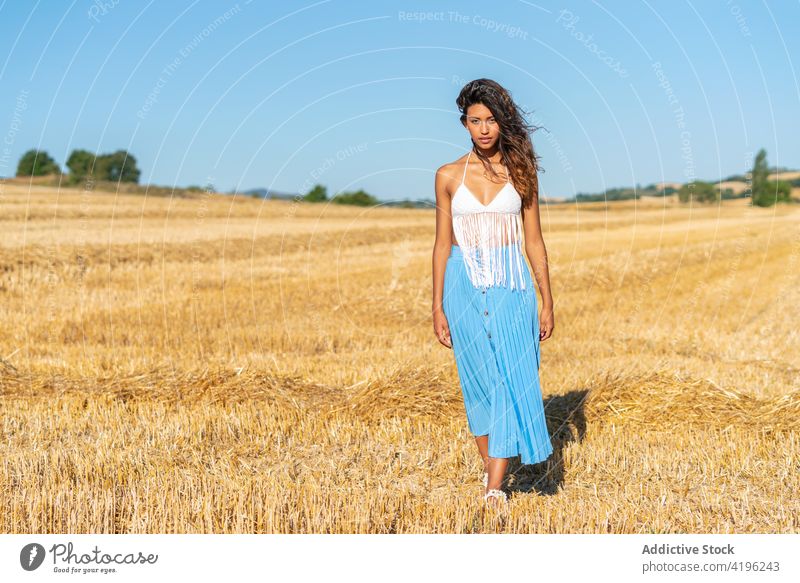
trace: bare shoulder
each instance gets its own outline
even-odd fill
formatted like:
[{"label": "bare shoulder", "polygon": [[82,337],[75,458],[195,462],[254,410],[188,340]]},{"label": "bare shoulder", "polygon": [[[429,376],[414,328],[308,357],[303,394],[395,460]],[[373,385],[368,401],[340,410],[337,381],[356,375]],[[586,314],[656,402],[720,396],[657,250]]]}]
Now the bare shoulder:
[{"label": "bare shoulder", "polygon": [[463,168],[464,160],[460,159],[455,161],[444,164],[437,169],[437,175],[439,175],[448,178],[455,178],[458,174]]},{"label": "bare shoulder", "polygon": [[437,184],[442,186],[448,194],[452,195],[461,178],[461,173],[463,172],[466,155],[452,162],[446,163],[439,167],[436,172],[436,180]]}]

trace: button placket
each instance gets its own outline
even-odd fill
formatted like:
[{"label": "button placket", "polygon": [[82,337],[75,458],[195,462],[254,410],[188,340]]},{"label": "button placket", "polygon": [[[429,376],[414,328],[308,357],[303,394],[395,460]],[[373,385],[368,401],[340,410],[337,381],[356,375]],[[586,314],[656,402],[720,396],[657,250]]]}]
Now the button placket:
[{"label": "button placket", "polygon": [[489,311],[490,295],[485,292],[488,291],[484,288],[481,295],[482,300],[484,329],[486,329],[487,337],[490,341],[492,339],[491,320],[489,317]]}]

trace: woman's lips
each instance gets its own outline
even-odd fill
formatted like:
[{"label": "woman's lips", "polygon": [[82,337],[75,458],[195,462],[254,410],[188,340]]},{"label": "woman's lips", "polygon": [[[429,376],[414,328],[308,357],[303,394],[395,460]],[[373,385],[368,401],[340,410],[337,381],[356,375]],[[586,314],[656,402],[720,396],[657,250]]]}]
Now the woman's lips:
[{"label": "woman's lips", "polygon": [[483,143],[487,143],[487,142],[491,141],[491,138],[479,138],[479,141]]}]

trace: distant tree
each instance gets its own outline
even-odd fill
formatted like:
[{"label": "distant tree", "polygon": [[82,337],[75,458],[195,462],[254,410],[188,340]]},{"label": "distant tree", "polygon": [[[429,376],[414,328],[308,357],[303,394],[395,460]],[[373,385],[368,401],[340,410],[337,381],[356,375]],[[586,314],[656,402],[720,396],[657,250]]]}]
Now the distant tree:
[{"label": "distant tree", "polygon": [[751,173],[751,188],[752,204],[756,206],[769,206],[771,203],[767,201],[769,200],[768,183],[768,178],[769,172],[766,157],[766,150],[762,148],[757,153]]},{"label": "distant tree", "polygon": [[303,196],[303,200],[310,202],[323,202],[328,200],[327,195],[327,188],[317,183],[306,195]]},{"label": "distant tree", "polygon": [[95,155],[87,150],[77,149],[72,151],[67,161],[67,166],[70,172],[68,181],[74,184],[93,174],[95,163]]},{"label": "distant tree", "polygon": [[51,174],[60,174],[61,170],[57,163],[52,159],[46,151],[41,150],[31,149],[23,154],[18,164],[16,176],[41,176]]},{"label": "distant tree", "polygon": [[338,204],[347,204],[361,206],[371,206],[375,205],[379,202],[376,198],[362,190],[360,190],[353,192],[345,192],[335,197],[332,201]]},{"label": "distant tree", "polygon": [[139,183],[140,171],[137,167],[135,157],[123,149],[109,154],[97,155],[86,150],[77,149],[72,151],[67,162],[67,166],[70,171],[69,181],[74,184],[90,176],[98,180]]},{"label": "distant tree", "polygon": [[779,202],[791,202],[791,183],[782,180],[772,181],[768,180],[769,170],[766,158],[766,152],[762,147],[759,151],[755,159],[753,169],[751,173],[752,179],[752,205],[766,207]]},{"label": "distant tree", "polygon": [[720,200],[720,193],[713,183],[701,181],[692,181],[683,185],[678,192],[678,197],[681,202],[687,202],[692,201],[704,203],[716,202]]},{"label": "distant tree", "polygon": [[776,181],[769,181],[768,186],[772,200],[775,202],[787,203],[792,202],[791,193],[792,186],[789,181],[781,180]]},{"label": "distant tree", "polygon": [[136,165],[136,161],[135,157],[124,150],[118,150],[110,154],[105,154],[97,157],[95,167],[97,178],[103,180],[138,183],[140,172]]},{"label": "distant tree", "polygon": [[627,187],[608,188],[602,193],[593,194],[587,193],[577,193],[573,199],[577,202],[595,202],[600,201],[604,202],[637,199],[642,197],[642,191],[636,192],[633,188]]}]

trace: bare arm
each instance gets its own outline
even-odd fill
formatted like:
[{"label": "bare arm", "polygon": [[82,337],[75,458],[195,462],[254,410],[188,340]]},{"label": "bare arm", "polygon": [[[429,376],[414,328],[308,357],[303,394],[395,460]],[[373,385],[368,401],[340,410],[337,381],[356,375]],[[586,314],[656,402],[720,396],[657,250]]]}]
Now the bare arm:
[{"label": "bare arm", "polygon": [[[525,237],[525,248],[526,254],[531,264],[542,299],[540,322],[541,332],[540,337],[541,341],[551,336],[554,325],[553,320],[553,311],[554,305],[550,283],[547,252],[541,230],[539,207],[539,201],[537,197],[528,208],[523,209],[523,222]],[[535,179],[536,191],[538,195],[538,176]]]},{"label": "bare arm", "polygon": [[442,304],[444,284],[444,276],[452,242],[451,196],[447,190],[447,183],[453,179],[448,175],[447,165],[438,168],[435,179],[436,213],[436,231],[432,257],[433,290],[432,313],[435,333],[440,342],[446,346],[451,347],[450,336]]}]

